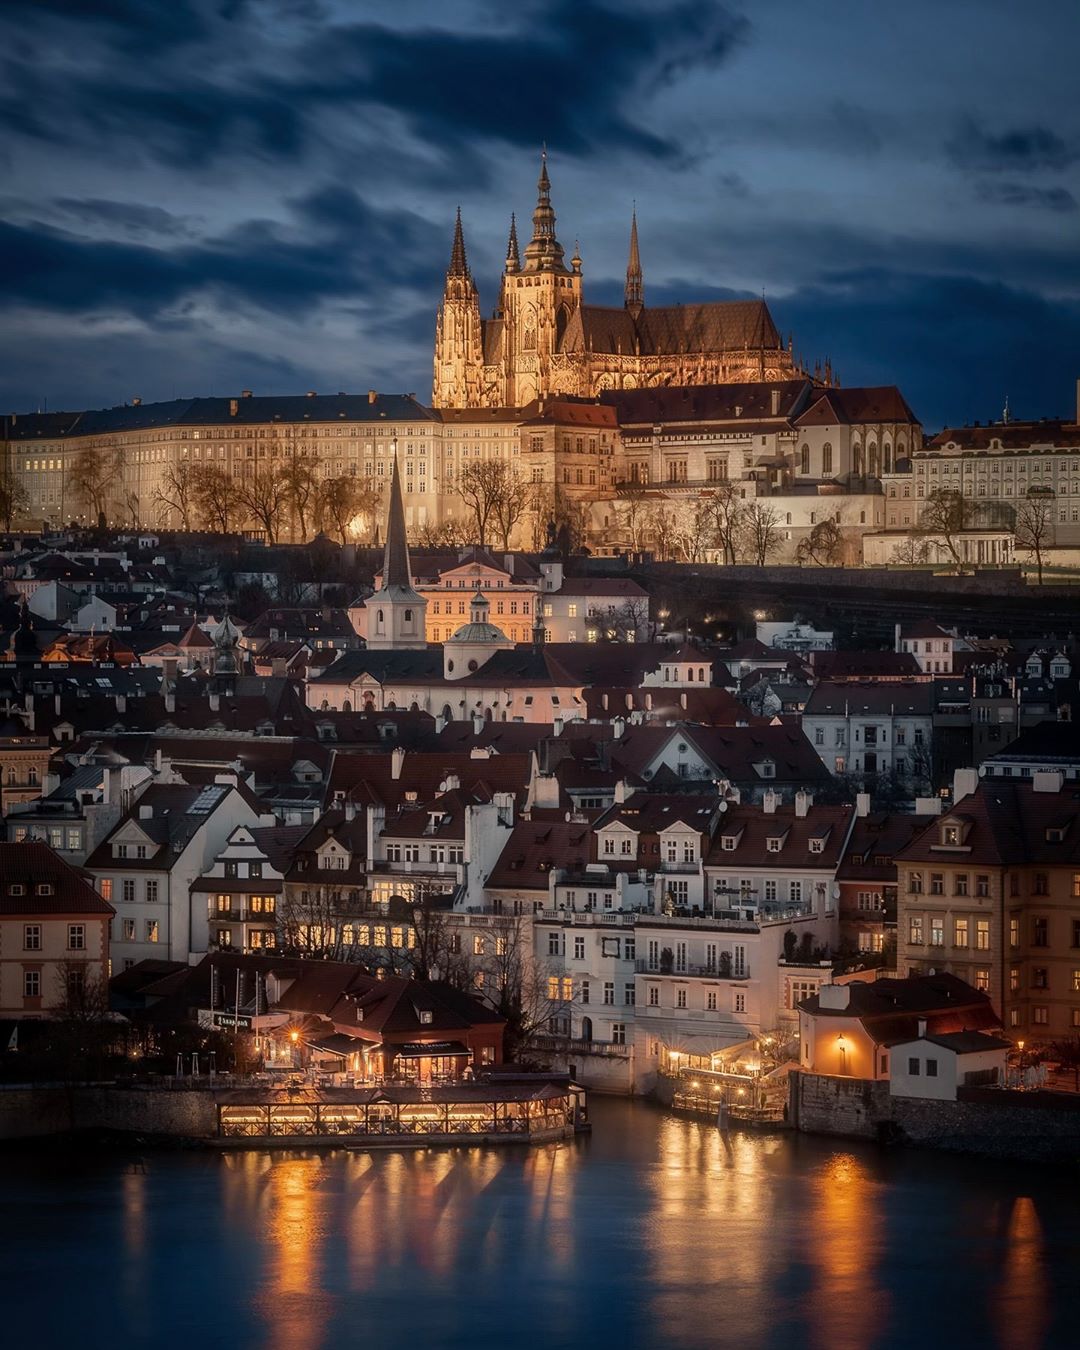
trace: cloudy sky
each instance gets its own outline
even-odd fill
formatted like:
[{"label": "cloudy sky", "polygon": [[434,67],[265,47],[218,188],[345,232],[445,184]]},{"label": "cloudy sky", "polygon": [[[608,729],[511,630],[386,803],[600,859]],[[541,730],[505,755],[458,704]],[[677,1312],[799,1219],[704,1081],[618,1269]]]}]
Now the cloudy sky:
[{"label": "cloudy sky", "polygon": [[766,293],[778,323],[809,361],[830,356],[845,384],[897,382],[927,426],[999,415],[1006,396],[1018,417],[1070,413],[1080,369],[1080,106],[1075,73],[1080,7],[1074,0],[753,0],[145,0],[5,0],[0,9],[0,410],[75,407],[203,394],[383,389],[429,396],[434,318],[458,203],[484,310],[492,307],[511,209],[526,220],[534,202],[539,143],[547,140],[559,235],[567,250],[580,238],[587,299],[620,303],[630,208],[636,198],[648,303]]}]

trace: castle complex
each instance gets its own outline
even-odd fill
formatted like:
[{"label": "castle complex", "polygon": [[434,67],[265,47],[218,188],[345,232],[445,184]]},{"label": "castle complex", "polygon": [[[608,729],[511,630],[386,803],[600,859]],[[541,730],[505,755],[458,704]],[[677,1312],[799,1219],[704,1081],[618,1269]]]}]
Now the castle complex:
[{"label": "castle complex", "polygon": [[624,305],[620,308],[587,305],[583,298],[582,261],[576,248],[568,268],[556,232],[545,153],[541,166],[532,237],[521,255],[513,216],[498,306],[490,319],[482,319],[477,287],[467,263],[460,212],[457,219],[436,336],[432,401],[437,408],[518,407],[553,394],[593,398],[608,390],[785,380],[799,374],[763,300],[739,300],[647,308],[635,215],[632,219]]}]

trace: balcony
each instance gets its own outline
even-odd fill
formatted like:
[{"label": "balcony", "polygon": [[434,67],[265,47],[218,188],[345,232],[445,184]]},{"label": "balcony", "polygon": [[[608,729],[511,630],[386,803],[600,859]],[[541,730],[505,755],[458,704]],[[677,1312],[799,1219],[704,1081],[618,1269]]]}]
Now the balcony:
[{"label": "balcony", "polygon": [[421,860],[399,861],[379,859],[369,865],[369,870],[378,875],[428,876],[433,877],[450,877],[461,883],[464,879],[464,863],[420,861]]},{"label": "balcony", "polygon": [[663,861],[659,866],[660,874],[673,874],[696,875],[700,873],[700,863],[696,861]]},{"label": "balcony", "polygon": [[577,1039],[573,1039],[554,1035],[545,1034],[534,1036],[531,1043],[536,1049],[568,1055],[597,1055],[606,1057],[627,1058],[630,1052],[630,1047],[624,1043]]},{"label": "balcony", "polygon": [[677,978],[690,976],[700,978],[741,981],[750,979],[749,967],[744,964],[736,969],[724,971],[717,965],[698,965],[685,963],[680,967],[677,963],[673,963],[670,968],[662,968],[659,960],[637,959],[635,963],[635,973],[653,976],[671,976]]},{"label": "balcony", "polygon": [[246,922],[261,923],[269,927],[275,926],[277,919],[277,912],[272,910],[268,912],[264,910],[255,911],[246,906],[234,906],[227,910],[211,909],[209,913],[209,922],[226,923]]}]

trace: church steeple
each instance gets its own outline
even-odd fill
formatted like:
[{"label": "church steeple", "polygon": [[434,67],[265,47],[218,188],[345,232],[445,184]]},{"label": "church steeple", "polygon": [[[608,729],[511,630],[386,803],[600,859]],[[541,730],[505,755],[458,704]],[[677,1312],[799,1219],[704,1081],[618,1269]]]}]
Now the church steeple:
[{"label": "church steeple", "polygon": [[510,273],[515,273],[521,270],[521,265],[516,225],[516,217],[512,212],[505,267],[505,272]]},{"label": "church steeple", "polygon": [[381,585],[367,603],[369,614],[367,646],[374,649],[422,649],[426,647],[425,618],[427,601],[413,588],[407,541],[404,509],[395,443],[394,443],[389,505]]},{"label": "church steeple", "polygon": [[453,278],[468,278],[469,276],[464,241],[460,205],[457,210],[455,227],[449,267],[447,271],[447,279]]},{"label": "church steeple", "polygon": [[635,206],[632,213],[628,266],[626,273],[625,296],[625,307],[636,319],[644,307],[643,296],[643,274],[640,260]]},{"label": "church steeple", "polygon": [[555,213],[550,200],[550,181],[548,177],[546,151],[546,146],[542,153],[541,171],[538,183],[538,199],[533,215],[533,236],[525,250],[525,270],[531,272],[544,271],[567,272],[563,260],[564,252],[555,235]]}]

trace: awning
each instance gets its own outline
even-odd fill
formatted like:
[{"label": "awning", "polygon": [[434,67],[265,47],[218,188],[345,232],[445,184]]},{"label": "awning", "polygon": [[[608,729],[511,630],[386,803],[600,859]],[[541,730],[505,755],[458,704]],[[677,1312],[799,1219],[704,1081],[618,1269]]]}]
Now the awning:
[{"label": "awning", "polygon": [[400,1058],[445,1057],[471,1057],[472,1053],[465,1045],[459,1042],[435,1042],[431,1043],[406,1043],[396,1048],[387,1046]]},{"label": "awning", "polygon": [[368,1043],[341,1033],[336,1033],[308,1043],[310,1049],[328,1053],[344,1058],[351,1054],[368,1047]]}]

